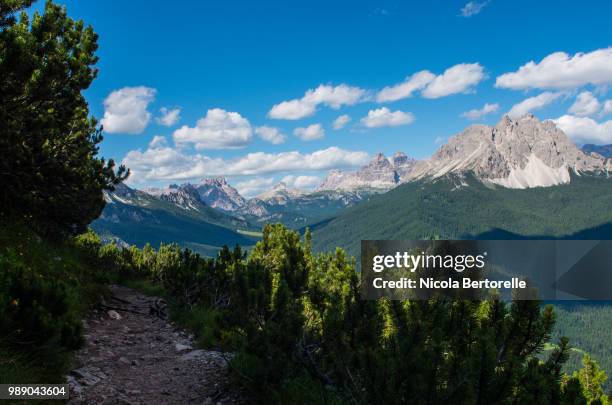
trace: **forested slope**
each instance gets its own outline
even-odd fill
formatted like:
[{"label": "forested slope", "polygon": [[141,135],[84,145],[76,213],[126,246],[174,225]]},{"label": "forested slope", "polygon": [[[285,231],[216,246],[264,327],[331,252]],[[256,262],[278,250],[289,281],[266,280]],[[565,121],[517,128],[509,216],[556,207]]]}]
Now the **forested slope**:
[{"label": "forested slope", "polygon": [[350,254],[358,255],[360,239],[425,239],[435,236],[445,239],[504,239],[547,238],[608,239],[612,237],[612,180],[604,177],[573,176],[570,184],[543,188],[521,189],[509,189],[498,186],[487,186],[470,176],[466,178],[446,177],[432,182],[424,181],[405,184],[384,194],[373,196],[367,201],[348,209],[333,219],[312,227],[315,249],[325,250],[339,246],[347,249]]}]

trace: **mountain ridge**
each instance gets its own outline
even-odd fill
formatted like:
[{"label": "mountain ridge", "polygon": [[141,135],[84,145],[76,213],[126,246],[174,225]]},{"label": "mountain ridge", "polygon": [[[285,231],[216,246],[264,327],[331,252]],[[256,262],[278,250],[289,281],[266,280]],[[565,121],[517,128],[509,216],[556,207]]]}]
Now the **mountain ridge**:
[{"label": "mountain ridge", "polygon": [[522,117],[514,120],[505,115],[494,127],[479,124],[470,126],[460,133],[452,137],[428,159],[417,162],[406,178],[404,182],[430,178],[434,179],[450,173],[458,173],[473,172],[478,179],[486,183],[492,183],[509,188],[521,188],[544,187],[567,183],[571,180],[570,173],[607,173],[612,166],[610,160],[596,156],[584,154],[552,121],[540,121],[530,113]]}]

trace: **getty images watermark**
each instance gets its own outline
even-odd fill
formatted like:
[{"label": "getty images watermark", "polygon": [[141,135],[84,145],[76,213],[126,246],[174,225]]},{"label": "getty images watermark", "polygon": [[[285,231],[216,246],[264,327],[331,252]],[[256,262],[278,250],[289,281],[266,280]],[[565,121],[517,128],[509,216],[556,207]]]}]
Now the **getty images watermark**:
[{"label": "getty images watermark", "polygon": [[367,299],[386,297],[393,299],[428,299],[434,297],[456,299],[485,299],[494,296],[504,299],[581,300],[612,300],[612,241],[528,240],[488,241],[423,240],[389,241],[362,241],[361,263],[362,283],[362,296]]}]

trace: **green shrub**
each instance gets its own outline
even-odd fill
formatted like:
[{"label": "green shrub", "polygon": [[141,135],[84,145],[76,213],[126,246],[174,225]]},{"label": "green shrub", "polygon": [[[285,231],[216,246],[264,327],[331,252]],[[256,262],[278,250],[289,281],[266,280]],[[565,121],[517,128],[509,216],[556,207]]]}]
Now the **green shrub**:
[{"label": "green shrub", "polygon": [[33,347],[44,345],[56,344],[61,347],[71,349],[79,347],[82,342],[82,327],[78,310],[78,296],[74,287],[68,284],[51,271],[44,272],[26,265],[18,257],[21,253],[8,249],[0,255],[0,266],[3,270],[0,275],[0,330],[4,331],[5,339],[18,344]]}]

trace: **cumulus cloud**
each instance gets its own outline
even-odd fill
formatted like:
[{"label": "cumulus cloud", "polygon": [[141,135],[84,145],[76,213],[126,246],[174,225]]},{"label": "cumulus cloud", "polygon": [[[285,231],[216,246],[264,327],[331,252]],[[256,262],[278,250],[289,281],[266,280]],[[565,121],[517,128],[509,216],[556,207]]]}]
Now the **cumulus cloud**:
[{"label": "cumulus cloud", "polygon": [[423,70],[412,75],[406,78],[404,82],[392,86],[388,86],[379,91],[376,97],[377,102],[389,102],[411,97],[414,92],[422,89],[433,80],[436,76],[432,73],[426,70]]},{"label": "cumulus cloud", "polygon": [[571,115],[564,115],[556,119],[552,120],[557,126],[560,129],[568,135],[574,142],[579,143],[608,144],[612,143],[612,119],[601,123],[597,122],[591,118],[585,117],[579,117]]},{"label": "cumulus cloud", "polygon": [[545,92],[536,96],[528,98],[514,105],[511,109],[507,114],[512,118],[517,118],[522,116],[530,112],[544,107],[551,103],[564,94],[561,92]]},{"label": "cumulus cloud", "polygon": [[598,100],[594,97],[592,93],[588,91],[584,91],[577,96],[576,100],[573,104],[569,109],[568,112],[575,115],[580,116],[588,116],[596,114],[600,110],[601,106]]},{"label": "cumulus cloud", "polygon": [[458,93],[465,93],[473,90],[473,87],[485,78],[484,68],[478,63],[461,63],[446,69],[444,73],[435,77],[425,88],[422,92],[423,97],[428,98],[438,98]]},{"label": "cumulus cloud", "polygon": [[488,1],[479,2],[475,1],[470,1],[460,10],[460,15],[467,18],[480,13],[484,7],[488,4]]},{"label": "cumulus cloud", "polygon": [[255,133],[262,139],[273,144],[281,144],[285,142],[286,138],[285,136],[278,128],[274,127],[264,126],[259,127],[255,128]]},{"label": "cumulus cloud", "polygon": [[612,100],[607,100],[604,104],[604,106],[602,112],[605,115],[612,113]]},{"label": "cumulus cloud", "polygon": [[461,114],[461,116],[470,120],[474,120],[479,119],[484,116],[491,113],[498,111],[500,105],[496,103],[492,104],[486,103],[483,107],[479,109],[473,109],[468,111]]},{"label": "cumulus cloud", "polygon": [[149,144],[149,148],[158,148],[165,147],[167,146],[167,142],[166,138],[162,136],[157,135],[153,137],[153,138]]},{"label": "cumulus cloud", "polygon": [[313,124],[306,127],[301,127],[295,128],[293,132],[295,136],[299,138],[304,141],[310,141],[318,139],[323,138],[325,134],[325,132],[321,125],[322,124]]},{"label": "cumulus cloud", "polygon": [[337,86],[325,85],[320,85],[315,89],[307,90],[303,97],[299,99],[294,99],[282,102],[273,106],[268,113],[268,117],[275,119],[295,120],[311,116],[315,113],[318,105],[322,104],[337,109],[344,105],[353,105],[362,100],[366,96],[366,91],[358,87],[354,87],[343,84]]},{"label": "cumulus cloud", "polygon": [[167,126],[171,126],[177,123],[180,118],[180,108],[169,109],[163,106],[160,110],[160,116],[156,120],[160,125]]},{"label": "cumulus cloud", "polygon": [[240,194],[249,198],[257,195],[265,191],[271,187],[274,183],[274,178],[255,177],[255,178],[240,181],[235,184],[235,188],[239,191]]},{"label": "cumulus cloud", "polygon": [[136,87],[125,87],[111,92],[104,101],[105,112],[101,122],[105,132],[110,133],[138,134],[142,133],[150,121],[151,117],[151,113],[147,110],[148,106],[155,98],[156,90],[152,88],[141,86]]},{"label": "cumulus cloud", "polygon": [[361,122],[365,127],[372,128],[388,126],[398,126],[411,124],[414,120],[413,114],[409,112],[396,111],[392,112],[386,106],[378,109],[370,110],[367,116],[362,118]]},{"label": "cumulus cloud", "polygon": [[285,183],[289,188],[306,189],[311,189],[317,186],[321,183],[321,178],[316,176],[307,176],[301,175],[297,176],[293,175],[288,175],[283,177],[281,181]]},{"label": "cumulus cloud", "polygon": [[208,110],[206,116],[198,120],[195,127],[189,127],[185,125],[173,132],[173,139],[177,145],[193,144],[198,149],[236,149],[244,147],[251,141],[252,135],[252,129],[248,120],[236,112],[229,112],[219,108]]},{"label": "cumulus cloud", "polygon": [[556,52],[547,56],[539,63],[531,61],[520,67],[517,71],[503,74],[496,78],[496,87],[522,90],[523,89],[567,89],[576,88],[587,84],[600,85],[612,84],[612,48],[594,50],[588,53],[577,53],[573,57],[564,52]]},{"label": "cumulus cloud", "polygon": [[342,128],[351,121],[351,117],[348,115],[344,114],[339,116],[334,120],[333,125],[334,130],[338,130]]},{"label": "cumulus cloud", "polygon": [[161,147],[144,150],[131,150],[121,162],[131,169],[130,181],[134,183],[141,183],[153,181],[184,181],[213,176],[247,176],[296,171],[317,171],[358,167],[367,163],[369,157],[368,153],[360,151],[349,151],[336,147],[332,147],[306,154],[295,151],[275,153],[256,152],[232,159],[213,158],[200,154],[187,154],[183,151],[168,147]]}]

